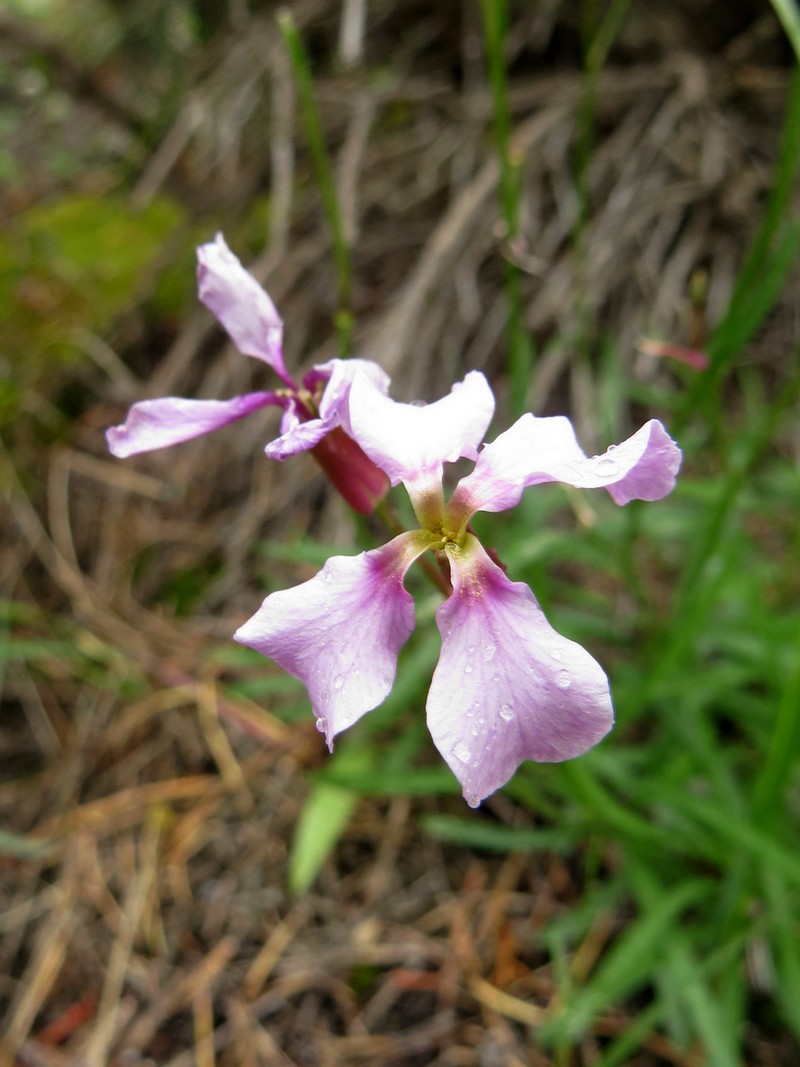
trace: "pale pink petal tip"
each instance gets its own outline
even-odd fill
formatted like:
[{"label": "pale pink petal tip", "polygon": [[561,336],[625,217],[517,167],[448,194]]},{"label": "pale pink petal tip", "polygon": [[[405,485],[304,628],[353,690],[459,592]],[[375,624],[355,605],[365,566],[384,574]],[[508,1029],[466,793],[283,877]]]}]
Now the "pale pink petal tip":
[{"label": "pale pink petal tip", "polygon": [[450,552],[454,594],[437,609],[437,621],[442,637],[442,649],[427,701],[428,726],[435,744],[461,784],[466,801],[473,807],[508,781],[522,761],[556,762],[579,756],[598,743],[613,725],[613,712],[607,678],[601,667],[582,646],[559,635],[548,623],[527,585],[511,582],[489,558],[474,538],[468,538],[466,550]]},{"label": "pale pink petal tip", "polygon": [[184,442],[206,434],[241,418],[262,407],[272,404],[282,404],[281,398],[270,392],[260,392],[235,397],[225,401],[166,398],[141,401],[130,408],[125,422],[106,431],[106,439],[110,451],[118,459]]},{"label": "pale pink petal tip", "polygon": [[199,247],[197,251],[198,269],[198,292],[201,300],[217,318],[242,353],[260,359],[269,364],[289,386],[293,384],[284,364],[282,352],[283,324],[269,296],[229,249],[222,235],[218,234],[215,240]]},{"label": "pale pink petal tip", "polygon": [[[606,488],[617,504],[623,505],[634,499],[653,501],[661,499],[673,490],[682,460],[681,451],[658,420],[650,420],[636,433],[614,449],[608,450],[598,461],[598,466],[605,464],[611,467],[616,464],[619,477],[607,484]],[[607,466],[606,474],[611,474]]]},{"label": "pale pink petal tip", "polygon": [[413,600],[403,586],[403,577],[408,566],[425,547],[414,533],[404,534],[379,549],[351,557],[332,557],[315,577],[294,588],[273,593],[265,599],[259,611],[236,632],[235,639],[270,658],[305,683],[318,725],[331,748],[334,737],[383,701],[391,689],[395,677],[398,652],[414,628]]}]

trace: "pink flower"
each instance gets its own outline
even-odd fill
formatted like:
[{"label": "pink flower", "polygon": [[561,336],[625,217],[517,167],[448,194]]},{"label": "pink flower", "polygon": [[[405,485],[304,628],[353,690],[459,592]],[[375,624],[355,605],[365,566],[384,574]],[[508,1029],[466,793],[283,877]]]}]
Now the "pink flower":
[{"label": "pink flower", "polygon": [[224,400],[195,400],[172,397],[142,401],[133,405],[124,423],[106,430],[109,451],[121,458],[187,441],[225,426],[267,405],[283,408],[279,437],[264,448],[268,457],[280,460],[308,449],[349,504],[363,515],[371,512],[389,487],[385,476],[363,453],[349,433],[348,401],[351,384],[356,374],[366,377],[382,395],[388,392],[389,378],[377,364],[363,359],[335,360],[314,367],[297,386],[285,367],[282,350],[283,324],[269,296],[230,251],[220,233],[215,240],[198,248],[198,284],[200,300],[212,311],[242,353],[267,363],[283,383],[277,391],[254,392]]},{"label": "pink flower", "polygon": [[[435,613],[443,645],[427,699],[427,721],[434,743],[460,782],[466,800],[472,807],[503,785],[525,758],[547,763],[579,756],[598,742],[613,725],[613,711],[606,675],[587,650],[552,629],[527,585],[511,581],[487,554],[467,525],[475,511],[502,511],[515,505],[528,485],[558,481],[582,488],[604,487],[619,505],[634,499],[657,500],[672,491],[682,454],[658,421],[651,420],[629,439],[594,458],[583,454],[567,418],[524,416],[494,441],[477,452],[493,413],[494,399],[483,375],[472,371],[447,397],[423,407],[393,402],[365,377],[354,377],[349,394],[349,430],[367,455],[395,484],[405,484],[421,528],[401,535],[375,551],[330,559],[320,573],[298,587],[268,595],[258,612],[236,632],[235,638],[272,658],[306,684],[320,730],[331,748],[334,737],[383,701],[393,685],[398,653],[413,629],[413,603],[402,582],[410,564],[429,549],[449,572],[453,591]],[[445,501],[442,480],[444,464],[465,457],[476,461],[474,469],[459,482],[449,501]]]}]

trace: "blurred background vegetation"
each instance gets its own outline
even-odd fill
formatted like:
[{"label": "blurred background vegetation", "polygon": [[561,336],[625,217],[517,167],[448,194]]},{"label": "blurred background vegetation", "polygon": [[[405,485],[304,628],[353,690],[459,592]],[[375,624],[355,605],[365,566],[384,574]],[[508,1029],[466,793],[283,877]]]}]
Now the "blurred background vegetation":
[{"label": "blurred background vegetation", "polygon": [[[36,1065],[187,1064],[604,1067],[795,1067],[800,1060],[800,778],[800,564],[797,400],[800,92],[795,55],[800,23],[793,0],[543,0],[539,1],[301,0],[290,7],[298,38],[293,59],[270,3],[253,0],[7,0],[0,14],[0,483],[3,489],[0,639],[0,977],[4,1062]],[[275,419],[268,412],[200,441],[121,463],[107,456],[103,433],[137,399],[168,394],[219,398],[270,384],[263,368],[237,354],[195,296],[194,249],[218,230],[269,291],[285,320],[287,364],[299,369],[333,356],[343,339],[390,371],[396,398],[434,400],[470,368],[485,370],[499,398],[498,430],[520,411],[569,414],[588,453],[624,437],[650,415],[662,417],[686,454],[679,489],[663,503],[619,509],[601,496],[538,486],[513,513],[482,517],[480,532],[518,580],[529,581],[556,628],[587,646],[609,671],[619,726],[585,759],[561,766],[525,765],[505,790],[471,813],[426,737],[423,702],[438,649],[434,592],[410,577],[419,619],[390,699],[325,756],[300,684],[229,639],[267,592],[308,578],[330,553],[373,546],[381,531],[353,520],[306,457],[271,466],[261,452]]]}]

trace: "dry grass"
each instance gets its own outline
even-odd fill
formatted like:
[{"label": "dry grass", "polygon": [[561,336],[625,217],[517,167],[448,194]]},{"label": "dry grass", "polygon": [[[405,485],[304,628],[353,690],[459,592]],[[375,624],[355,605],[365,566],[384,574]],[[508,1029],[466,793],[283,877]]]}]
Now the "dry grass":
[{"label": "dry grass", "polygon": [[[421,837],[415,816],[443,802],[362,801],[345,839],[310,894],[295,901],[285,891],[287,849],[305,794],[303,772],[323,759],[312,722],[288,726],[272,709],[225,696],[213,653],[257,602],[265,562],[250,552],[254,537],[281,540],[311,533],[344,545],[351,536],[348,518],[304,459],[273,467],[259,456],[267,425],[256,418],[211,439],[124,464],[106,456],[101,432],[135,398],[166,393],[224,397],[251,386],[256,369],[229,349],[204,310],[193,312],[160,352],[133,311],[114,337],[85,339],[93,369],[83,377],[92,400],[66,442],[35,452],[13,429],[0,456],[0,477],[9,501],[0,568],[3,596],[31,610],[14,628],[17,639],[63,638],[72,651],[9,662],[5,678],[0,807],[4,824],[42,847],[26,858],[0,858],[0,964],[4,1062],[36,1067],[154,1064],[480,1067],[550,1063],[532,1044],[537,1023],[558,1009],[553,965],[536,945],[541,927],[581,897],[580,875],[555,856],[479,858]],[[542,349],[531,394],[539,411],[570,408],[588,445],[596,429],[589,402],[592,359],[581,328],[588,315],[615,339],[623,372],[645,382],[665,370],[635,347],[642,334],[701,344],[703,324],[690,316],[687,284],[694,270],[706,271],[708,322],[721,313],[769,181],[786,81],[777,22],[750,20],[722,51],[695,41],[691,11],[654,2],[634,4],[619,48],[597,85],[597,127],[589,179],[593,219],[578,258],[573,238],[579,210],[571,168],[583,82],[571,59],[576,29],[567,4],[540,4],[514,26],[514,142],[525,161],[524,243],[507,249],[497,228],[497,166],[488,147],[489,112],[473,13],[455,33],[428,5],[375,3],[366,63],[392,65],[382,82],[355,71],[321,74],[319,90],[354,244],[359,349],[391,371],[399,397],[434,397],[468,367],[484,368],[501,387],[502,255],[526,267],[526,321]],[[216,36],[212,62],[201,63],[170,128],[142,163],[131,196],[139,206],[165,187],[194,199],[198,212],[230,216],[268,181],[276,211],[256,270],[285,317],[290,366],[331,355],[332,259],[316,201],[297,185],[307,166],[286,67],[271,18],[254,18],[236,32]],[[213,572],[187,618],[174,618],[159,599],[162,586],[181,571]],[[602,913],[570,962],[576,976],[587,973],[626,916]],[[601,1017],[563,1064],[590,1065],[601,1040],[624,1029],[636,1007]],[[631,1067],[702,1067],[702,1055],[682,1052],[655,1032]],[[335,37],[340,8],[319,2],[297,4],[297,22],[318,45]],[[302,578],[303,568],[274,562],[269,581],[276,586]],[[773,340],[792,326],[788,309],[772,321]],[[489,807],[500,819],[519,817],[498,797]],[[6,26],[5,50],[24,47]]]}]

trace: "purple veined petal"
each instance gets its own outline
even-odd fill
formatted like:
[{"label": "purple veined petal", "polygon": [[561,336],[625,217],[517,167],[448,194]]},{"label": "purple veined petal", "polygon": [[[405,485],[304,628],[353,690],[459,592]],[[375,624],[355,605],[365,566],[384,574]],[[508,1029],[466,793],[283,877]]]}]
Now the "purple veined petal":
[{"label": "purple veined petal", "polygon": [[412,494],[415,486],[440,486],[444,463],[465,457],[474,459],[494,411],[494,397],[483,374],[473,370],[443,398],[430,404],[421,406],[396,402],[385,396],[364,376],[355,377],[350,392],[350,421],[353,436],[373,462],[386,472],[393,486],[403,481]]},{"label": "purple veined petal", "polygon": [[634,499],[659,500],[673,489],[682,458],[680,450],[659,421],[651,420],[627,440],[598,456],[587,457],[578,444],[570,421],[562,416],[540,418],[527,413],[493,442],[484,447],[472,472],[460,481],[450,503],[451,514],[463,521],[476,511],[503,511],[517,504],[525,487],[546,482],[561,482],[580,488],[605,487],[619,505]]},{"label": "purple veined petal", "polygon": [[283,324],[269,296],[229,249],[222,235],[217,233],[215,240],[199,247],[197,251],[198,269],[198,291],[200,299],[217,318],[242,353],[259,359],[270,365],[287,385],[294,388],[294,383],[285,366],[282,351]]},{"label": "purple veined petal", "polygon": [[393,686],[398,653],[415,626],[413,600],[402,585],[405,573],[412,562],[428,548],[434,538],[423,530],[402,534],[381,548],[351,557],[332,557],[315,577],[292,589],[276,592],[266,598],[258,612],[235,633],[234,638],[268,656],[306,685],[320,732],[324,732],[330,749],[334,737],[383,701]]},{"label": "purple veined petal", "polygon": [[454,592],[436,611],[443,644],[427,701],[428,724],[434,743],[462,785],[465,798],[472,807],[506,783],[522,761],[557,762],[581,755],[602,739],[614,722],[607,677],[599,665],[582,646],[558,634],[548,623],[528,585],[513,582],[491,561],[473,535],[467,535],[464,548],[448,547]]},{"label": "purple veined petal", "polygon": [[267,405],[283,406],[286,400],[274,392],[256,392],[235,397],[225,401],[184,399],[171,397],[141,401],[132,406],[124,423],[106,430],[106,437],[110,453],[120,458],[177,444],[204,435],[239,419]]}]

